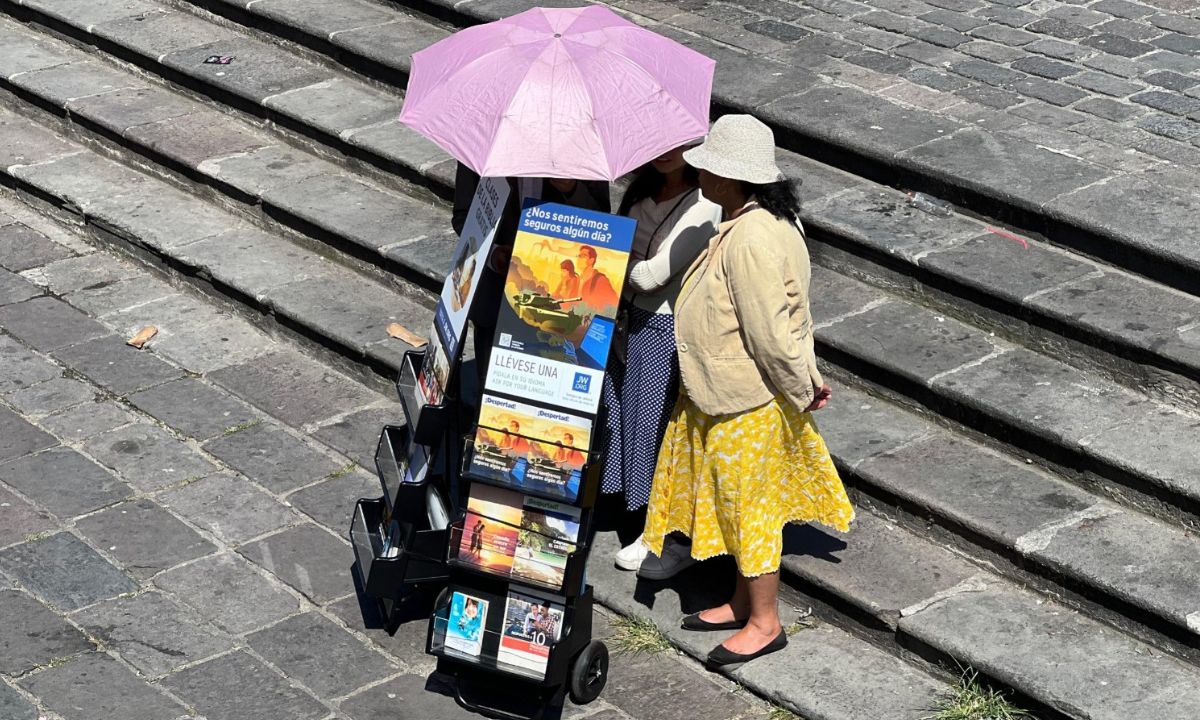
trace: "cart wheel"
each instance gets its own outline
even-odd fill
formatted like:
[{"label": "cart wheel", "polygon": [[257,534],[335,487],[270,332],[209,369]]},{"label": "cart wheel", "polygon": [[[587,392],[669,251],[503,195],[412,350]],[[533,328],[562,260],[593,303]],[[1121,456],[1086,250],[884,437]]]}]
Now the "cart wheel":
[{"label": "cart wheel", "polygon": [[609,657],[607,648],[602,642],[593,640],[584,648],[574,660],[571,669],[569,684],[570,698],[578,705],[590,703],[598,697],[606,685]]}]

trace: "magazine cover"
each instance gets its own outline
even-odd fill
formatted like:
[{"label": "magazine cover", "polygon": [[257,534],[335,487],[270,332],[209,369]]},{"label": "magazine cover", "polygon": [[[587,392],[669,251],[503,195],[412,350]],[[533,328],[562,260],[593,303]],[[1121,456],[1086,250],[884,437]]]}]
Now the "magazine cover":
[{"label": "magazine cover", "polygon": [[500,645],[497,655],[499,661],[529,669],[544,675],[547,667],[550,647],[560,639],[563,622],[563,606],[516,593],[511,593],[507,600]]},{"label": "magazine cover", "polygon": [[504,291],[505,301],[500,303],[496,333],[485,385],[486,390],[537,400],[571,410],[594,413],[599,403],[601,378],[607,359],[636,223],[628,218],[548,203],[525,208],[517,231]]},{"label": "magazine cover", "polygon": [[422,406],[426,404],[437,405],[442,402],[449,379],[450,369],[450,361],[442,344],[438,339],[436,326],[430,326],[430,341],[425,348],[424,359],[417,376],[417,385],[419,400]]},{"label": "magazine cover", "polygon": [[514,491],[474,483],[471,488],[457,559],[498,575],[510,575],[518,540],[519,529],[523,513],[523,496]]},{"label": "magazine cover", "polygon": [[578,542],[580,512],[579,508],[527,496],[524,503],[516,552],[511,572],[513,576],[557,588],[563,585],[568,556],[575,551]]},{"label": "magazine cover", "polygon": [[489,601],[459,592],[453,592],[446,630],[445,643],[446,647],[477,657],[481,651]]},{"label": "magazine cover", "polygon": [[508,484],[523,490],[540,492],[573,501],[577,495],[591,437],[592,422],[585,418],[485,394],[482,398],[480,416],[474,442],[474,452],[468,466],[468,473]]},{"label": "magazine cover", "polygon": [[435,315],[435,326],[438,332],[430,337],[430,342],[441,341],[444,353],[452,363],[458,359],[470,308],[492,246],[493,239],[510,192],[508,182],[497,178],[482,178],[479,183],[454,254],[450,270],[444,283]]}]

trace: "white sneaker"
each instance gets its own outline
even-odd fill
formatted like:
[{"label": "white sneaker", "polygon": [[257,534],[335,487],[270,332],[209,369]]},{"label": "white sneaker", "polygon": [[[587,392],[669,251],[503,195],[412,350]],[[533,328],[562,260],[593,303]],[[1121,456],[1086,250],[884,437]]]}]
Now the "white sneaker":
[{"label": "white sneaker", "polygon": [[683,544],[668,537],[664,542],[663,553],[661,557],[648,552],[637,572],[638,577],[649,580],[667,580],[697,562],[690,554],[690,545]]},{"label": "white sneaker", "polygon": [[615,556],[615,566],[624,570],[633,571],[638,570],[649,551],[643,543],[641,534],[639,537],[629,545],[621,549]]}]

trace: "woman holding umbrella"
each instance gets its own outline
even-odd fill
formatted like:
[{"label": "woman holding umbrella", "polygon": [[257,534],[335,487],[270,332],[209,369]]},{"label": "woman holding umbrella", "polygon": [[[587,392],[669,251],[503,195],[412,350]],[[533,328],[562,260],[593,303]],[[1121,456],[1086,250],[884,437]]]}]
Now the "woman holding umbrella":
[{"label": "woman holding umbrella", "polygon": [[829,454],[810,414],[827,404],[831,392],[816,368],[808,297],[810,265],[798,218],[798,200],[775,162],[773,132],[750,115],[730,115],[717,120],[704,144],[683,154],[688,163],[698,169],[701,193],[721,207],[723,219],[705,254],[689,271],[676,304],[675,324],[682,386],[661,450],[653,484],[644,539],[652,552],[661,552],[666,534],[676,530],[691,537],[691,556],[698,560],[728,553],[736,559],[739,575],[731,601],[683,618],[682,627],[691,630],[739,630],[708,654],[710,668],[739,663],[782,649],[788,643],[777,613],[783,525],[812,520],[847,532],[854,513]]},{"label": "woman holding umbrella", "polygon": [[[697,171],[686,164],[682,155],[689,146],[681,146],[664,154],[637,170],[618,211],[637,220],[623,307],[626,319],[625,352],[611,354],[601,396],[608,412],[602,493],[621,493],[626,512],[638,514],[637,523],[642,524],[641,514],[648,503],[658,452],[678,389],[678,380],[673,311],[684,273],[715,233],[721,209],[701,196]],[[685,545],[669,541],[663,552],[650,558],[640,537],[616,554],[615,563],[620,569],[635,570],[645,579],[665,580],[693,563]]]}]

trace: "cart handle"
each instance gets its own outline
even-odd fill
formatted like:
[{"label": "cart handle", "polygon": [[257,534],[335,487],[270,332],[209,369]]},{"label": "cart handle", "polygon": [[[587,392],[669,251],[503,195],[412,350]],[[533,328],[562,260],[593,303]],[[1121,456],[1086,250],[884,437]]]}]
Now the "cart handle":
[{"label": "cart handle", "polygon": [[512,713],[485,705],[477,704],[466,699],[463,693],[464,678],[459,676],[455,685],[455,697],[458,704],[465,709],[475,713],[504,720],[539,720],[543,717],[545,708],[544,706],[532,717]]}]

